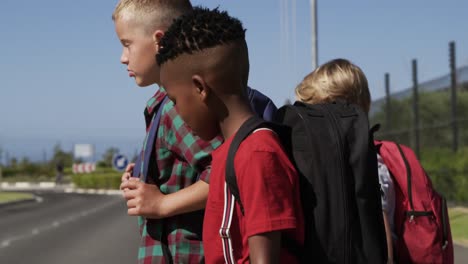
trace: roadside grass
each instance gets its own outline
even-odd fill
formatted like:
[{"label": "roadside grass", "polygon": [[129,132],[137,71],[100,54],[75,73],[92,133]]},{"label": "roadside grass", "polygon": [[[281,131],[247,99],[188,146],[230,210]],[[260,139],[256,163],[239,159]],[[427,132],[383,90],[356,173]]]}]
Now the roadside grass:
[{"label": "roadside grass", "polygon": [[468,247],[468,208],[460,207],[452,207],[454,208],[449,208],[449,220],[450,218],[451,231],[454,242],[456,242],[463,245]]},{"label": "roadside grass", "polygon": [[9,202],[26,199],[30,199],[33,198],[33,195],[28,193],[12,192],[6,192],[0,191],[0,204],[3,203]]}]

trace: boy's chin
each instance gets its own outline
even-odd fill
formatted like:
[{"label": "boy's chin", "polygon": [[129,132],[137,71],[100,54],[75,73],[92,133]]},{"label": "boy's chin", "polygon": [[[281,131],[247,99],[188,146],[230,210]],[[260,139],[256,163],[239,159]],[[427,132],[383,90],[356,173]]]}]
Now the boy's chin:
[{"label": "boy's chin", "polygon": [[213,139],[217,136],[218,136],[218,133],[212,132],[205,132],[201,133],[203,132],[198,133],[195,131],[193,131],[193,134],[197,136],[203,140],[205,141],[209,141]]},{"label": "boy's chin", "polygon": [[136,82],[137,86],[140,88],[145,88],[150,86],[154,83],[142,83]]},{"label": "boy's chin", "polygon": [[205,126],[202,127],[202,129],[197,129],[192,126],[190,126],[187,122],[186,124],[187,126],[190,130],[192,134],[200,138],[205,141],[209,141],[213,139],[218,136],[220,131],[217,129],[213,128],[209,128],[209,127],[205,122]]},{"label": "boy's chin", "polygon": [[145,80],[141,78],[135,77],[135,82],[140,88],[144,88],[152,85],[156,83],[153,81]]}]

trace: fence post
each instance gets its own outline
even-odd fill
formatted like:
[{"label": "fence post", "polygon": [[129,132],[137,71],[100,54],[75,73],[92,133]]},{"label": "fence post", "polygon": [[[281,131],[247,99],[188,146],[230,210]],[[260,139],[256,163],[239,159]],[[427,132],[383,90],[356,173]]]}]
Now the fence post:
[{"label": "fence post", "polygon": [[386,103],[386,126],[388,129],[390,128],[392,115],[391,111],[390,92],[390,77],[389,73],[385,73],[385,89],[386,97],[385,96]]},{"label": "fence post", "polygon": [[455,42],[453,41],[449,43],[449,54],[451,86],[451,112],[452,134],[452,148],[453,152],[457,152],[458,148],[458,135],[457,112],[457,84],[456,65]]},{"label": "fence post", "polygon": [[419,143],[420,138],[419,135],[420,131],[419,114],[419,100],[418,87],[417,60],[413,58],[412,62],[413,84],[413,106],[414,122],[413,126],[414,134],[414,149],[416,154],[418,158],[422,158],[420,156],[420,147]]}]

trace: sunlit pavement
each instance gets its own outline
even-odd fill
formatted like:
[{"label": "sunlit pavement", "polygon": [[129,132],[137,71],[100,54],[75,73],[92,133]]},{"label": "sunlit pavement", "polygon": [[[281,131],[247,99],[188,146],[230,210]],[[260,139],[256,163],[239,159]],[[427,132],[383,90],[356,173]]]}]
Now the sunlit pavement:
[{"label": "sunlit pavement", "polygon": [[123,198],[115,195],[104,195],[69,193],[45,191],[33,191],[34,195],[41,198],[40,202],[17,204],[0,208],[0,259],[0,263],[16,264],[31,263],[65,263],[69,264],[88,263],[135,263],[136,261],[139,238],[136,218],[127,216],[125,203]]},{"label": "sunlit pavement", "polygon": [[[103,190],[85,189],[77,188],[72,184],[60,184],[58,185],[53,182],[47,182],[31,183],[27,182],[5,183],[5,182],[0,185],[0,190],[11,191],[27,191],[38,192],[36,191],[51,193],[65,193],[62,195],[69,194],[88,194],[115,195],[119,195],[122,193],[118,190]],[[457,244],[454,246],[455,254],[455,264],[464,264],[468,263],[468,247],[461,245]],[[24,201],[28,203],[41,202],[43,198],[40,196],[35,196],[35,198]],[[124,212],[126,208],[122,208],[122,212]],[[55,225],[59,222],[55,221]],[[15,207],[14,203],[11,204]],[[123,200],[120,202],[123,204]],[[5,241],[1,242],[5,244]],[[54,225],[52,222],[51,226]],[[0,245],[1,250],[2,245]]]}]

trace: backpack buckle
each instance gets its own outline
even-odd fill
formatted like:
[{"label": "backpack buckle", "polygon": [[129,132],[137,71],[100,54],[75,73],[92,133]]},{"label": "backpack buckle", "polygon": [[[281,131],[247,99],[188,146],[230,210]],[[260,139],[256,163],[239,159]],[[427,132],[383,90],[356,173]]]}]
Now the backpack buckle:
[{"label": "backpack buckle", "polygon": [[448,242],[449,241],[445,240],[443,245],[442,246],[442,250],[445,250],[446,246],[447,248],[448,243]]}]

